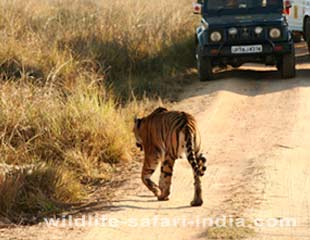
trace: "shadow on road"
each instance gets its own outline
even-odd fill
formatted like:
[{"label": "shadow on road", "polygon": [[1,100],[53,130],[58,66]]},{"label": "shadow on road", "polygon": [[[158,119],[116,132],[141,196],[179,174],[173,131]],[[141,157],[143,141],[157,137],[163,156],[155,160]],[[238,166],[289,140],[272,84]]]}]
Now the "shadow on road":
[{"label": "shadow on road", "polygon": [[[111,209],[118,210],[118,211],[131,209],[144,210],[162,210],[160,211],[169,210],[176,210],[187,209],[191,209],[192,207],[188,205],[181,206],[169,207],[159,207],[161,208],[155,207],[147,207],[147,204],[143,207],[135,205],[127,204],[118,204],[120,205],[111,206]],[[132,202],[138,203],[142,201],[135,200],[132,200]],[[159,201],[150,201],[152,203],[157,202]],[[128,202],[128,200],[124,200],[124,202]]]}]

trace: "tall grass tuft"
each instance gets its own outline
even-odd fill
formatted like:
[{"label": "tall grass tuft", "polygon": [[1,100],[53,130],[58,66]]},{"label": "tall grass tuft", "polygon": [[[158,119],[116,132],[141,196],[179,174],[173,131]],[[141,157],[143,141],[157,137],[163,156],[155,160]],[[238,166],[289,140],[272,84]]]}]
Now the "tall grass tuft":
[{"label": "tall grass tuft", "polygon": [[[4,83],[0,89],[1,96],[0,101],[1,110],[0,115],[0,162],[8,164],[9,168],[17,169],[14,173],[6,172],[0,180],[0,213],[11,218],[31,213],[55,211],[59,208],[57,203],[64,203],[80,201],[85,197],[85,186],[99,183],[103,181],[108,181],[115,172],[114,165],[118,163],[123,163],[129,160],[132,145],[129,133],[129,128],[126,124],[127,116],[123,113],[125,110],[118,108],[111,94],[105,95],[104,89],[80,84],[76,91],[71,93],[64,97],[55,90],[37,88],[29,83]],[[19,167],[23,168],[30,165],[34,167],[28,171],[20,171]],[[44,163],[44,167],[40,166]]]},{"label": "tall grass tuft", "polygon": [[44,216],[56,213],[60,211],[63,204],[78,201],[84,197],[85,193],[76,178],[67,169],[54,165],[50,165],[42,164],[38,165],[32,164],[20,166],[15,166],[4,164],[0,164],[1,175],[0,180],[0,215],[19,223],[30,223],[35,222]]}]

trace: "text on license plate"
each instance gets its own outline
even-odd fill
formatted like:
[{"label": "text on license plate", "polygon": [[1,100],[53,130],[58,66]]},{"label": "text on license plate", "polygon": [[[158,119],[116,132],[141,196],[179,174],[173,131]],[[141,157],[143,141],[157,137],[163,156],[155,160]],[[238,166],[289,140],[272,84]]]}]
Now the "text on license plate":
[{"label": "text on license plate", "polygon": [[250,45],[246,46],[232,46],[231,48],[232,54],[238,54],[255,53],[259,53],[263,52],[263,46],[261,45]]}]

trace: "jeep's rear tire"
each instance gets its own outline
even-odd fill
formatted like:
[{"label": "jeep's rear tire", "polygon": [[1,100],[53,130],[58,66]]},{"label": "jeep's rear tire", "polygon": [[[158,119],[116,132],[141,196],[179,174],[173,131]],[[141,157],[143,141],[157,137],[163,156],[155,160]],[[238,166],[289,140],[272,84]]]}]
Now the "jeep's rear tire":
[{"label": "jeep's rear tire", "polygon": [[308,17],[305,21],[304,36],[306,42],[307,42],[309,54],[310,54],[310,17]]},{"label": "jeep's rear tire", "polygon": [[295,58],[295,51],[293,46],[292,52],[287,54],[285,54],[281,57],[280,61],[277,65],[278,69],[281,73],[282,78],[285,79],[294,78],[296,75],[296,68],[295,63],[296,65]]},{"label": "jeep's rear tire", "polygon": [[197,61],[197,68],[200,81],[204,82],[205,81],[209,81],[214,79],[213,69],[212,67],[211,58],[206,56],[202,56],[201,51],[199,47],[197,47],[196,57]]}]

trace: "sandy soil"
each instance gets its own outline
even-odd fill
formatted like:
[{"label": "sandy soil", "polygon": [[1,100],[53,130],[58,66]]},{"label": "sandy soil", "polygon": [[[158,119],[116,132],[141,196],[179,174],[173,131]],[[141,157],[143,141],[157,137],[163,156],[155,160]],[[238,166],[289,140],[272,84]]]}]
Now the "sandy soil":
[{"label": "sandy soil", "polygon": [[[310,239],[310,163],[310,97],[310,58],[299,57],[297,78],[290,80],[282,80],[274,68],[254,66],[246,66],[237,71],[231,71],[219,74],[219,80],[206,83],[195,82],[180,95],[180,100],[173,108],[192,113],[198,120],[205,148],[208,153],[208,170],[202,181],[203,185],[204,206],[195,208],[188,206],[193,196],[193,179],[190,167],[186,160],[178,160],[175,169],[170,200],[166,202],[158,202],[141,183],[138,171],[132,175],[131,180],[121,188],[108,211],[98,211],[92,214],[105,217],[104,226],[81,228],[50,228],[46,231],[44,239],[69,239],[76,235],[80,239],[179,239],[207,239],[207,228],[202,224],[203,219],[223,215],[246,219],[250,222],[257,218],[265,220],[271,218],[279,220],[290,217],[296,219],[296,227],[272,227],[263,226],[255,229],[257,233],[254,239]],[[0,239],[18,239],[12,230],[9,237],[7,231],[0,231]],[[39,229],[40,234],[44,234],[44,227],[32,227]],[[305,49],[298,49],[298,54],[302,55]],[[27,236],[27,230],[20,230]],[[153,178],[158,180],[158,172]]]}]

